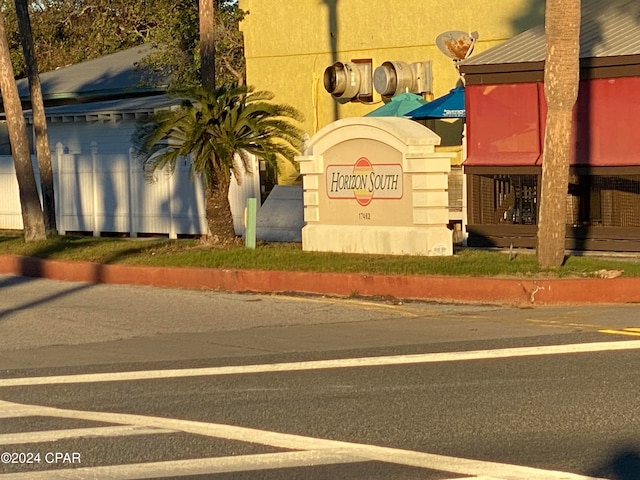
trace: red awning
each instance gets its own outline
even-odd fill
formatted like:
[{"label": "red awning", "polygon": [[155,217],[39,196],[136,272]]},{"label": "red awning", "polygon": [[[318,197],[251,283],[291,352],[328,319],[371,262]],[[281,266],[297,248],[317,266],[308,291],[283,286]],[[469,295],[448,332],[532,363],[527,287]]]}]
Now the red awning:
[{"label": "red awning", "polygon": [[465,162],[465,166],[535,166],[541,163],[541,129],[539,113],[539,88],[537,84],[525,83],[527,84],[469,86],[467,92],[468,111],[467,118],[467,140],[468,158]]},{"label": "red awning", "polygon": [[[523,83],[518,84],[484,85],[470,85],[466,86],[467,116],[467,141],[468,159],[464,165],[473,167],[540,166],[542,162],[542,148],[547,109],[542,84]],[[640,104],[640,77],[630,77],[599,79],[586,79],[581,81],[573,124],[575,142],[572,146],[571,165],[596,167],[640,166],[640,136],[636,131],[638,110],[634,106]]]},{"label": "red awning", "polygon": [[581,81],[574,121],[577,135],[576,152],[572,165],[583,166],[640,166],[640,136],[637,132],[638,110],[637,106],[640,102],[640,77],[615,78],[586,80]]}]

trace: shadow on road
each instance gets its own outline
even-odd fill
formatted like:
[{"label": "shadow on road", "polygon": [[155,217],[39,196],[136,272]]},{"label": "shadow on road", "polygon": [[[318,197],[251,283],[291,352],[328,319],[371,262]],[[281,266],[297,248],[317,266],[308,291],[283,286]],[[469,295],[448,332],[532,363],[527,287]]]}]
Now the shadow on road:
[{"label": "shadow on road", "polygon": [[606,478],[613,480],[640,480],[640,452],[630,449],[626,449],[615,453],[607,463],[593,472],[592,476]]},{"label": "shadow on road", "polygon": [[[94,284],[82,284],[63,291],[59,291],[54,294],[42,297],[36,300],[31,300],[20,305],[5,309],[0,309],[0,321],[15,313],[48,303],[56,300],[94,287]],[[35,280],[33,278],[21,277],[11,277],[11,278],[0,280],[0,288],[16,286]]]},{"label": "shadow on road", "polygon": [[[30,300],[18,306],[2,309],[6,302],[0,303],[0,321],[6,318],[11,314],[48,303],[75,293],[94,287],[96,284],[103,283],[103,266],[100,264],[91,265],[92,275],[91,283],[86,283],[46,296],[34,300]],[[35,257],[23,257],[19,259],[19,264],[14,276],[8,277],[0,280],[0,287],[4,298],[8,298],[9,293],[6,289],[26,284],[40,278],[46,278],[45,271],[45,263],[41,258]],[[70,271],[75,268],[71,264]]]},{"label": "shadow on road", "polygon": [[[142,245],[133,243],[125,248],[109,252],[100,263],[84,262],[80,264],[62,261],[58,269],[65,279],[74,279],[89,282],[49,296],[27,302],[19,306],[3,309],[7,302],[0,301],[0,320],[7,318],[11,314],[54,301],[59,298],[64,297],[91,288],[97,284],[105,283],[105,265],[116,264],[131,255],[139,254],[148,248],[148,244]],[[57,242],[50,242],[36,250],[31,256],[19,257],[11,275],[16,275],[0,279],[0,288],[3,298],[9,298],[8,288],[22,285],[40,278],[47,278],[47,269],[46,260],[60,252],[76,248],[87,248],[88,243],[84,237],[66,237]]]},{"label": "shadow on road", "polygon": [[34,280],[33,278],[18,276],[19,277],[12,276],[8,276],[5,278],[0,278],[0,289],[5,288],[17,286],[30,282]]}]

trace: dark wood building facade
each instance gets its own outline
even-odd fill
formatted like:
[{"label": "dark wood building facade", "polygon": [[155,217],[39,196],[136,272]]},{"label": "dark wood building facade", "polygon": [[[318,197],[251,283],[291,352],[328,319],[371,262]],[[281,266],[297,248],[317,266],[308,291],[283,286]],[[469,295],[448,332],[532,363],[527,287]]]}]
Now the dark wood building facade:
[{"label": "dark wood building facade", "polygon": [[[567,249],[579,250],[640,251],[640,128],[637,119],[640,114],[640,7],[632,0],[584,0],[581,40],[581,78],[577,105],[574,111],[573,134],[574,139],[566,206]],[[468,157],[464,165],[468,188],[468,242],[469,246],[535,247],[543,143],[547,109],[543,89],[545,46],[543,27],[537,27],[463,62],[460,66],[466,85],[467,131]]]}]

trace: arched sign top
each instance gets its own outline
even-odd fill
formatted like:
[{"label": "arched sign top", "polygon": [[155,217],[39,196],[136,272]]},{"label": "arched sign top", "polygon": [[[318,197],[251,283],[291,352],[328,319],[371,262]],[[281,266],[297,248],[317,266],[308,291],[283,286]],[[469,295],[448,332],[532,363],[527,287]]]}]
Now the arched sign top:
[{"label": "arched sign top", "polygon": [[320,154],[324,149],[341,141],[353,138],[367,138],[375,140],[380,140],[390,143],[427,149],[432,152],[435,145],[439,145],[441,140],[439,136],[429,129],[416,121],[400,117],[350,117],[335,121],[318,131],[309,141],[307,147]]}]

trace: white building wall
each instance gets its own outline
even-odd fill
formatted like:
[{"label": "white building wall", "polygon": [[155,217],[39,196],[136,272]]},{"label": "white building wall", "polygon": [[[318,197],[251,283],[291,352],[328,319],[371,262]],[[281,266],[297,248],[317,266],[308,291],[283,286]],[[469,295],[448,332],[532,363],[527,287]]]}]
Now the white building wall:
[{"label": "white building wall", "polygon": [[[147,182],[137,161],[133,156],[130,139],[135,127],[135,121],[76,121],[59,119],[48,126],[49,141],[52,146],[52,159],[58,228],[61,234],[72,231],[91,232],[95,235],[114,232],[136,236],[140,234],[167,234],[172,238],[182,235],[202,235],[208,232],[205,214],[204,192],[200,180],[191,178],[189,158],[179,161],[173,174],[167,171],[157,171],[154,183]],[[17,182],[12,156],[0,156],[0,229],[23,229]],[[237,235],[244,234],[243,215],[247,197],[261,198],[256,158],[254,160],[256,175],[244,177],[240,186],[233,180],[229,195]],[[37,173],[36,159],[34,155],[34,168]]]},{"label": "white building wall", "polygon": [[18,230],[23,228],[19,195],[18,184],[12,157],[8,156],[0,156],[0,229],[13,229]]},{"label": "white building wall", "polygon": [[84,153],[89,153],[93,142],[99,144],[101,153],[105,154],[126,153],[131,145],[131,135],[135,128],[135,120],[131,119],[124,120],[111,116],[107,116],[102,120],[95,120],[82,116],[83,121],[78,121],[73,117],[56,117],[48,122],[48,134],[50,147],[53,152],[59,142],[65,146],[65,153],[79,154]]}]

